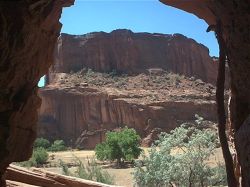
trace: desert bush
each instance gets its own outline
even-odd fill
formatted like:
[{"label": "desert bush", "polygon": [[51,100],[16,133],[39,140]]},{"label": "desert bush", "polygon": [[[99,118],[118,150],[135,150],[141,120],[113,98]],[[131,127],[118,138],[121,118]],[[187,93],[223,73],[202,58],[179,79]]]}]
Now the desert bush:
[{"label": "desert bush", "polygon": [[32,157],[27,161],[22,162],[18,163],[17,164],[24,167],[37,167],[42,165],[46,163],[48,159],[48,155],[49,156],[47,152],[44,148],[40,147],[39,147],[33,150],[33,152]]},{"label": "desert bush", "polygon": [[97,165],[96,161],[94,159],[88,160],[87,164],[84,164],[79,158],[75,157],[75,165],[77,165],[76,170],[75,172],[70,172],[68,166],[61,160],[59,160],[60,167],[62,168],[62,173],[65,175],[71,176],[84,179],[90,180],[107,184],[114,184],[114,177],[110,175],[107,171],[104,171],[101,167]]},{"label": "desert bush", "polygon": [[35,157],[31,157],[29,160],[21,162],[15,163],[17,165],[23,167],[27,167],[28,168],[33,167],[37,167],[37,164],[34,158]]},{"label": "desert bush", "polygon": [[50,147],[50,143],[47,139],[41,138],[37,138],[34,143],[34,147],[35,149],[39,147],[41,147],[45,149],[48,149]]},{"label": "desert bush", "polygon": [[148,156],[144,155],[142,161],[136,162],[136,166],[134,174],[135,183],[139,186],[155,187],[174,186],[184,187],[185,186],[211,186],[215,185],[217,186],[226,184],[225,171],[224,165],[213,169],[207,162],[209,158],[214,152],[218,139],[213,131],[209,130],[200,130],[182,125],[182,126],[173,130],[169,133],[162,133],[149,152]]},{"label": "desert bush", "polygon": [[119,132],[110,132],[106,133],[106,138],[105,142],[102,143],[97,145],[95,149],[95,152],[97,159],[102,160],[108,160],[112,161],[116,160],[119,167],[120,165],[121,167],[122,161],[131,161],[138,157],[141,152],[141,148],[140,150],[139,145],[140,138],[139,136],[134,129],[130,129],[126,127]]},{"label": "desert bush", "polygon": [[53,152],[64,151],[67,149],[65,145],[65,142],[62,140],[55,140],[51,146],[51,147],[48,148],[48,150]]},{"label": "desert bush", "polygon": [[48,155],[49,156],[47,152],[44,148],[40,147],[38,148],[33,151],[33,155],[32,156],[36,162],[38,166],[39,165],[42,165],[46,163],[48,159]]},{"label": "desert bush", "polygon": [[70,172],[68,167],[67,164],[60,159],[59,160],[59,166],[60,166],[62,170],[62,174],[65,175],[69,176],[73,176],[74,175]]}]

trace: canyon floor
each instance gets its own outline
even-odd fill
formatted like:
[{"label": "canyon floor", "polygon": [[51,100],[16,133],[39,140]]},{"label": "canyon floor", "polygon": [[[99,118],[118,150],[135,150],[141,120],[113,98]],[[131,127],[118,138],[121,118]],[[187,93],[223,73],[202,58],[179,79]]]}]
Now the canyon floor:
[{"label": "canyon floor", "polygon": [[[194,117],[199,112],[208,115],[210,122],[206,123],[208,128],[216,129],[214,124],[215,110],[215,87],[212,85],[194,77],[189,77],[169,72],[164,71],[160,69],[152,69],[147,72],[135,75],[120,74],[116,72],[105,73],[95,72],[90,69],[82,69],[81,71],[68,73],[54,73],[53,81],[41,90],[41,95],[47,103],[53,103],[54,99],[58,99],[55,106],[49,105],[48,109],[44,106],[45,116],[50,113],[53,106],[56,114],[60,112],[63,107],[62,104],[69,100],[68,106],[71,106],[74,100],[70,101],[69,97],[80,99],[76,100],[76,105],[71,108],[65,107],[65,113],[59,116],[61,119],[61,127],[66,129],[61,137],[69,137],[64,133],[76,128],[73,132],[78,132],[81,125],[71,125],[77,121],[74,116],[79,114],[74,113],[72,122],[65,123],[64,116],[79,107],[78,105],[82,102],[81,98],[85,98],[84,105],[88,102],[92,104],[86,106],[91,114],[84,120],[91,124],[94,119],[95,123],[106,120],[101,119],[109,112],[102,112],[104,107],[96,108],[102,100],[110,102],[110,100],[119,100],[128,103],[129,107],[137,107],[139,112],[153,108],[154,112],[150,112],[145,115],[147,118],[139,120],[130,120],[139,122],[146,121],[151,114],[153,121],[163,120],[161,127],[165,127],[168,130],[177,126],[175,121],[186,122]],[[75,169],[74,165],[76,157],[87,163],[90,158],[94,157],[94,151],[89,150],[77,151],[72,151],[50,153],[49,163],[43,169],[61,174],[62,170],[58,165],[59,160],[65,162],[73,170]],[[133,178],[131,173],[134,169],[132,167],[119,169],[106,165],[101,164],[104,170],[114,176],[115,184],[128,187],[133,186]],[[222,157],[221,150],[217,149],[215,155],[208,161],[212,165],[223,161]],[[125,110],[121,112],[121,108],[117,107],[115,114],[119,113],[119,116],[123,116],[122,120],[126,119],[126,115],[128,115],[130,110]],[[158,128],[157,123],[151,127],[146,124],[138,129],[143,132],[148,128]],[[100,143],[88,137],[90,142],[83,142],[84,145],[92,143]],[[108,120],[107,124],[117,123],[116,121]],[[111,108],[119,104],[113,103],[107,108]],[[80,110],[79,115],[84,113],[84,110]],[[48,95],[52,95],[52,99],[48,99]],[[143,148],[146,152],[150,148]],[[96,97],[100,97],[100,100],[95,100]],[[157,110],[161,111],[158,116]],[[89,128],[95,126],[91,125],[87,127]],[[59,109],[55,109],[59,105]],[[103,117],[99,119],[99,115]],[[180,108],[175,107],[180,105]],[[135,118],[135,113],[132,114]]]},{"label": "canyon floor", "polygon": [[[92,150],[85,150],[79,151],[74,150],[70,151],[66,151],[62,152],[50,153],[50,158],[47,165],[42,169],[49,171],[50,171],[61,174],[62,173],[62,169],[58,166],[59,160],[65,161],[64,162],[68,165],[74,165],[76,157],[80,159],[84,162],[82,163],[87,163],[88,160],[94,157],[94,151]],[[110,175],[114,176],[114,180],[116,185],[120,186],[131,187],[133,186],[133,177],[131,173],[134,171],[133,167],[123,168],[119,168],[121,169],[114,168],[109,165],[101,165],[105,171],[106,170]],[[223,162],[222,153],[220,148],[217,148],[214,155],[210,158],[209,163],[210,165],[214,165],[219,162]],[[149,148],[143,148],[143,149],[147,154],[147,152]],[[53,154],[54,159],[52,161],[51,158]],[[71,167],[71,170],[74,170],[74,167]]]}]

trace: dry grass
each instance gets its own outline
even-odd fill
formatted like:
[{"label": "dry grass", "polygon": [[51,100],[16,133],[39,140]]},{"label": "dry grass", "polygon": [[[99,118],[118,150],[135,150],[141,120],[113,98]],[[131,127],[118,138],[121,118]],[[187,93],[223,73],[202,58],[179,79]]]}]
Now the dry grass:
[{"label": "dry grass", "polygon": [[[50,155],[49,163],[53,165],[54,165],[58,164],[58,160],[60,159],[64,161],[65,163],[69,165],[73,165],[74,163],[75,157],[77,157],[86,163],[89,159],[94,157],[94,151],[90,150],[85,150],[81,151],[71,150],[73,151],[68,151],[53,153],[49,153]],[[107,167],[107,165],[105,165],[104,170],[109,171],[107,172],[115,177],[115,184],[122,186],[128,187],[132,187],[133,185],[133,177],[131,173],[132,171],[133,173],[134,168],[126,168],[116,169],[111,167]],[[211,156],[210,160],[208,161],[210,166],[214,166],[219,162],[223,162],[222,153],[221,154],[221,149],[217,148],[215,152],[215,155]],[[57,167],[48,167],[43,169],[58,173],[62,173],[61,168]],[[149,148],[143,148],[143,149],[147,155]],[[52,161],[51,158],[53,154],[54,159]],[[71,170],[74,170],[75,167],[71,167]]]}]

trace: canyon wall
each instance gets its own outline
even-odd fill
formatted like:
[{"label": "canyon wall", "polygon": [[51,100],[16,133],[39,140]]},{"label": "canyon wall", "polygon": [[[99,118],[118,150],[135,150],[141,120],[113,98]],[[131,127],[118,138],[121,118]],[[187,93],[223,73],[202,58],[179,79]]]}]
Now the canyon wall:
[{"label": "canyon wall", "polygon": [[[89,85],[82,90],[73,84],[65,86],[61,82],[69,82],[74,80],[65,80],[62,76],[79,71],[84,68],[90,68],[95,71],[100,72],[111,72],[114,70],[118,73],[127,74],[133,76],[142,73],[148,73],[148,69],[161,69],[190,77],[193,77],[191,82],[198,79],[215,84],[217,69],[217,60],[209,56],[209,50],[204,46],[191,39],[179,34],[169,35],[156,33],[152,34],[148,33],[134,33],[129,30],[121,29],[115,30],[110,33],[100,32],[89,33],[84,35],[75,35],[63,34],[59,37],[55,52],[55,61],[48,74],[46,80],[46,87],[40,90],[40,95],[43,101],[39,114],[39,126],[38,135],[49,139],[53,139],[57,138],[65,140],[67,144],[75,147],[94,148],[96,144],[102,141],[106,131],[121,127],[125,125],[135,128],[142,138],[147,139],[147,143],[143,142],[143,145],[150,145],[152,139],[146,137],[153,136],[154,132],[164,131],[168,132],[184,122],[194,120],[194,115],[198,114],[204,117],[208,120],[215,121],[215,103],[213,99],[208,99],[200,97],[205,90],[201,90],[197,96],[201,101],[190,99],[180,101],[173,99],[167,100],[167,95],[163,101],[149,104],[145,104],[143,100],[134,102],[129,101],[123,98],[124,94],[127,90],[121,90],[123,96],[115,94],[111,96],[107,92]],[[195,85],[185,88],[192,93],[195,89]],[[178,94],[184,94],[183,90],[179,89]],[[152,88],[147,88],[141,92],[145,92]],[[173,89],[177,85],[172,86],[168,89]],[[134,87],[135,91],[139,87]],[[75,84],[81,84],[81,81]]]},{"label": "canyon wall", "polygon": [[[40,109],[39,126],[38,132],[40,137],[41,136],[51,140],[62,139],[69,145],[73,147],[79,147],[87,149],[93,149],[97,143],[103,142],[106,130],[111,130],[126,126],[135,128],[142,138],[143,139],[149,136],[155,131],[164,131],[168,132],[183,123],[193,121],[195,120],[195,113],[211,121],[216,121],[216,108],[214,100],[197,96],[197,100],[193,99],[177,100],[172,99],[160,102],[148,103],[139,102],[123,94],[117,95],[111,94],[93,88],[77,87],[65,88],[61,87],[53,88],[48,87],[40,90],[39,94],[43,101]],[[148,142],[143,142],[144,146],[149,146],[153,139]]]},{"label": "canyon wall", "polygon": [[[208,48],[203,45],[198,43],[192,39],[186,37],[180,34],[176,34],[172,35],[155,33],[154,34],[146,33],[133,33],[132,31],[123,29],[115,30],[110,33],[100,32],[89,33],[84,35],[75,35],[63,34],[59,37],[55,53],[55,62],[50,71],[52,73],[68,73],[72,71],[77,71],[85,67],[91,68],[96,71],[107,72],[114,70],[121,73],[132,74],[145,72],[149,68],[161,68],[170,71],[188,76],[193,76],[209,83],[215,84],[217,71],[217,60],[210,57]],[[48,73],[47,80],[52,82],[53,76]]]}]

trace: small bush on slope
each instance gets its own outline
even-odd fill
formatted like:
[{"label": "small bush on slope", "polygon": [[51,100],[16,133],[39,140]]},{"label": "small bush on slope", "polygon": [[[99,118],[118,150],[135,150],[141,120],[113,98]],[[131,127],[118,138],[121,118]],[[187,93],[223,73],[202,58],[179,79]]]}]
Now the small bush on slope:
[{"label": "small bush on slope", "polygon": [[48,149],[50,147],[50,143],[47,139],[41,138],[37,138],[34,143],[34,149],[38,148],[39,147],[43,147],[41,148]]},{"label": "small bush on slope", "polygon": [[46,163],[48,159],[48,155],[49,156],[47,152],[44,148],[40,147],[39,147],[33,150],[33,152],[32,157],[27,161],[21,162],[17,164],[24,167],[37,167],[42,165]]},{"label": "small bush on slope", "polygon": [[54,152],[60,151],[64,151],[68,148],[65,146],[65,144],[63,140],[55,140],[51,146],[51,147],[48,148],[48,150]]}]

